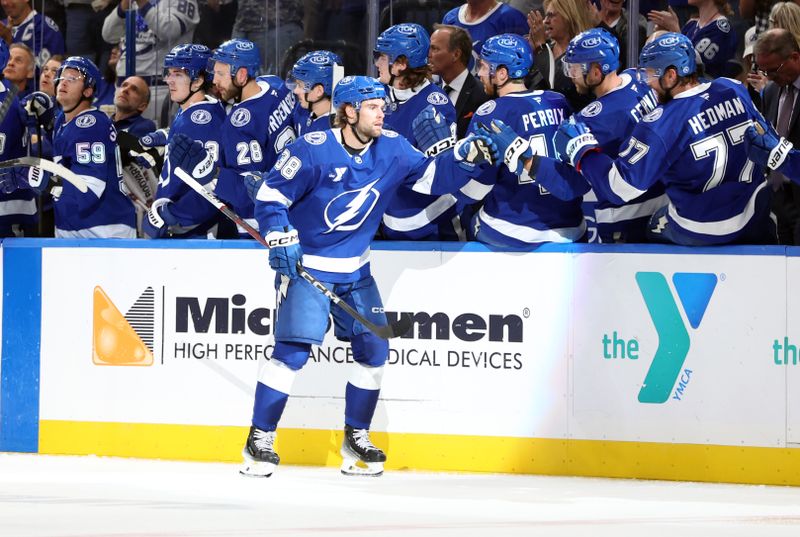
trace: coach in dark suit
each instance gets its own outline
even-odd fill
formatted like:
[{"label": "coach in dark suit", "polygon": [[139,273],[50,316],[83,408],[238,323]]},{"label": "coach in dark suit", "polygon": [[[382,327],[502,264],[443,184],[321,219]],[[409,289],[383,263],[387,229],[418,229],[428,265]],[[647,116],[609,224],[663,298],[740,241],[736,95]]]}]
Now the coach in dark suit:
[{"label": "coach in dark suit", "polygon": [[[792,34],[784,29],[772,29],[760,35],[754,46],[754,56],[758,67],[770,81],[763,91],[762,113],[778,132],[792,142],[796,147],[800,147],[800,98],[800,49]],[[787,182],[779,172],[772,172],[769,178],[774,190],[772,209],[778,220],[778,233],[781,244],[800,245],[800,187],[793,183]]]},{"label": "coach in dark suit", "polygon": [[449,25],[435,24],[435,30],[431,36],[431,42],[429,52],[429,61],[433,73],[441,76],[443,88],[455,106],[457,116],[457,125],[456,134],[459,139],[464,137],[473,114],[481,104],[489,100],[485,93],[481,83],[470,73],[467,67],[472,54],[472,42],[468,32],[460,27]]}]

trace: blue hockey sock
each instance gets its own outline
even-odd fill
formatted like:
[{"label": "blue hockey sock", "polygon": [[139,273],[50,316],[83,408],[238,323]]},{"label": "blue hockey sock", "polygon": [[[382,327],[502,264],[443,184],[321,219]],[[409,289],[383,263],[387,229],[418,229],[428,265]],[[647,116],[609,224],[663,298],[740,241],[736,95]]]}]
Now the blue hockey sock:
[{"label": "blue hockey sock", "polygon": [[380,390],[370,390],[359,388],[348,382],[346,387],[345,404],[345,423],[350,426],[356,429],[369,429],[378,401]]}]

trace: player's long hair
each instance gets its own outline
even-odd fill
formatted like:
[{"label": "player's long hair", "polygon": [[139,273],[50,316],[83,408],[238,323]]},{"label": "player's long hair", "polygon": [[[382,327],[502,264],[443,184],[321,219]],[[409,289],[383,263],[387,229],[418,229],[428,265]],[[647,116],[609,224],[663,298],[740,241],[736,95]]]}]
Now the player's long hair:
[{"label": "player's long hair", "polygon": [[408,67],[399,73],[399,77],[402,77],[404,82],[408,88],[413,88],[419,85],[425,81],[431,79],[431,71],[429,65],[423,65],[425,66],[414,68]]},{"label": "player's long hair", "polygon": [[788,30],[794,37],[796,41],[800,44],[800,6],[791,1],[775,3],[770,11],[769,20],[769,28],[780,28]]}]

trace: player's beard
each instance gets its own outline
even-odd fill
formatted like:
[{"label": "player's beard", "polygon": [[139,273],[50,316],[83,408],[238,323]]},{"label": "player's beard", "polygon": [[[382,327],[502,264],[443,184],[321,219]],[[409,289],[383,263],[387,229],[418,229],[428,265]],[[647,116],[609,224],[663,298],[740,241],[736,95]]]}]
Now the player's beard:
[{"label": "player's beard", "polygon": [[228,88],[224,88],[218,87],[218,89],[223,101],[228,102],[239,102],[241,96],[242,88],[235,85]]},{"label": "player's beard", "polygon": [[663,104],[667,104],[669,102],[673,99],[673,97],[670,92],[655,91],[658,98],[658,102],[663,105]]},{"label": "player's beard", "polygon": [[367,127],[367,129],[362,128],[358,123],[355,127],[358,133],[360,139],[372,140],[381,136],[382,134],[382,126],[377,126],[373,124]]}]

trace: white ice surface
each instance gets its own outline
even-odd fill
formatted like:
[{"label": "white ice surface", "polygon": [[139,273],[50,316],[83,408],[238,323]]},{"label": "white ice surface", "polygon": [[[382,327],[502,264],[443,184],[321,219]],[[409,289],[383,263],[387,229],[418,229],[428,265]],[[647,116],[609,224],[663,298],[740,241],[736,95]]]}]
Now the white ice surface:
[{"label": "white ice surface", "polygon": [[485,474],[452,474],[390,471],[380,478],[344,477],[337,469],[281,466],[269,480],[239,477],[237,465],[106,458],[0,454],[0,537],[213,537],[354,535],[397,536],[590,536],[594,537],[723,536],[800,536],[800,488]]}]

